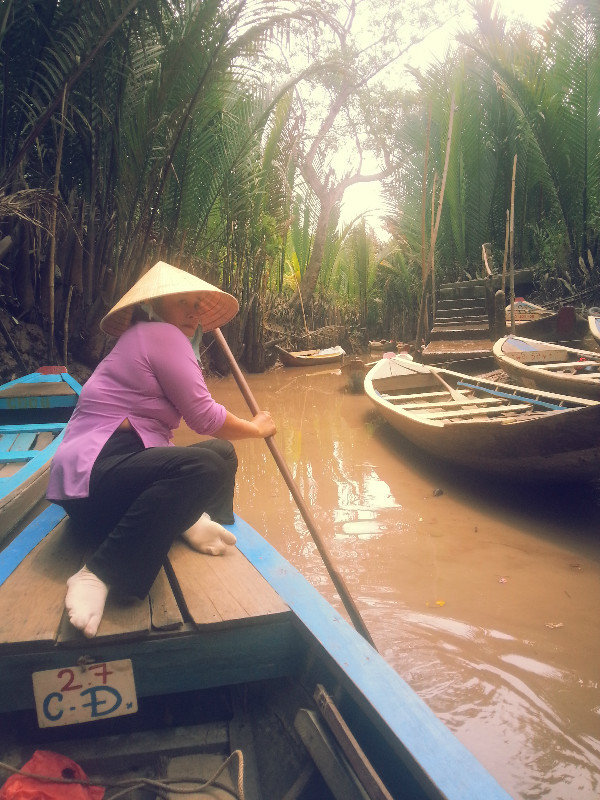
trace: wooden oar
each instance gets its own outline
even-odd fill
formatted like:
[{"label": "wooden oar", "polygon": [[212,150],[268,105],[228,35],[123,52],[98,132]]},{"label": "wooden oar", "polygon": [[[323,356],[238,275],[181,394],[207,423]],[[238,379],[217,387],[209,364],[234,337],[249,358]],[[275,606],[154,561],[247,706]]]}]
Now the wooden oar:
[{"label": "wooden oar", "polygon": [[464,404],[465,399],[463,393],[455,389],[449,385],[435,369],[430,368],[432,373],[435,377],[447,390],[450,394],[453,399],[459,403]]},{"label": "wooden oar", "polygon": [[[281,453],[274,440],[273,436],[267,436],[265,440],[315,543],[331,579],[356,630],[376,649],[374,643],[355,603],[348,590],[342,577],[331,561],[326,545]],[[213,333],[227,359],[237,384],[252,414],[257,414],[260,410],[258,405],[223,335],[219,328],[214,328]]]}]

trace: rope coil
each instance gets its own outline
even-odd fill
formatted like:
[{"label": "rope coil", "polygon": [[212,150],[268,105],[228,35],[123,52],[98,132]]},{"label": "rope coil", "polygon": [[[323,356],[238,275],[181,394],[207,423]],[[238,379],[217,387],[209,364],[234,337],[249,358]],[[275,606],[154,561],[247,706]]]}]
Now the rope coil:
[{"label": "rope coil", "polygon": [[[113,794],[107,795],[106,800],[118,800],[126,797],[129,793],[145,787],[155,790],[159,797],[167,798],[168,795],[179,794],[183,795],[192,794],[212,786],[225,791],[238,800],[245,800],[243,784],[244,770],[243,752],[239,749],[233,751],[222,763],[209,779],[201,777],[180,777],[176,779],[159,780],[148,778],[143,778],[112,782],[105,782],[101,785],[95,782],[66,778],[60,778],[30,773],[14,767],[4,762],[0,762],[0,770],[35,780],[58,784],[76,784],[89,787],[96,787],[118,790]],[[223,783],[216,780],[235,757],[238,761],[237,780],[237,793]],[[194,785],[188,787],[180,787],[173,784],[189,783]]]}]

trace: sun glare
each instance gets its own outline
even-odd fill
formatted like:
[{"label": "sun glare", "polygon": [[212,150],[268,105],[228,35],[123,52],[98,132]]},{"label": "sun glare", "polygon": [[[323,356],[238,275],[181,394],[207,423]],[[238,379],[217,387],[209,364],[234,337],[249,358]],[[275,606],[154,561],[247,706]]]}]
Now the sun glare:
[{"label": "sun glare", "polygon": [[550,14],[559,3],[555,0],[529,0],[529,2],[523,2],[523,0],[497,0],[497,4],[503,15],[509,18],[522,19],[536,26],[542,26],[546,21]]}]

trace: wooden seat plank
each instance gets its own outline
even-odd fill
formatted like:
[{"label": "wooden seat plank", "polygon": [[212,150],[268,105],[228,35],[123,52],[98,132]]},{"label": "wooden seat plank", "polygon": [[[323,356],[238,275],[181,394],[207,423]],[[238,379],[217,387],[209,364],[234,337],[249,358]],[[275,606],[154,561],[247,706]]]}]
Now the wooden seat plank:
[{"label": "wooden seat plank", "polygon": [[68,521],[63,519],[46,538],[30,552],[0,587],[0,644],[23,643],[53,643],[56,639],[64,607],[65,587],[67,578],[80,567],[82,560],[82,550],[69,527]]},{"label": "wooden seat plank", "polygon": [[[432,408],[438,408],[451,407],[455,406],[457,401],[447,397],[447,399],[438,401],[431,403],[426,402],[394,404],[403,409],[408,410]],[[486,398],[469,398],[465,397],[461,404],[472,406],[497,405],[506,401],[501,398],[496,398],[492,397]]]},{"label": "wooden seat plank", "polygon": [[27,461],[13,461],[6,463],[0,463],[0,478],[6,478],[11,477],[19,472],[20,469],[27,465]]},{"label": "wooden seat plank", "polygon": [[183,623],[182,615],[163,567],[159,573],[151,589],[149,598],[150,602],[151,620],[152,628],[156,630],[171,630],[179,628]]},{"label": "wooden seat plank", "polygon": [[[169,570],[174,577],[175,593],[163,568],[159,574],[147,598],[142,600],[119,597],[109,592],[103,618],[95,640],[102,641],[145,636],[152,630],[159,631],[175,630],[183,625],[184,617],[177,604],[183,597],[183,605],[196,625],[221,624],[232,621],[245,623],[268,615],[285,613],[290,610],[255,568],[237,548],[231,548],[226,556],[216,557],[201,554],[191,550],[181,541],[173,546],[169,555]],[[83,634],[70,626],[64,607],[67,578],[85,562],[85,550],[66,518],[64,518],[45,526],[34,522],[44,528],[45,538],[33,540],[11,567],[0,588],[0,645],[24,645],[72,644],[84,639]]]},{"label": "wooden seat plank", "polygon": [[547,363],[566,362],[569,357],[568,351],[559,347],[554,347],[550,346],[543,348],[535,347],[523,341],[507,340],[504,344],[502,350],[513,359],[525,364],[537,361],[543,361]]},{"label": "wooden seat plank", "polygon": [[19,433],[11,449],[15,451],[23,451],[36,448],[33,448],[36,436],[36,433],[31,431]]},{"label": "wooden seat plank", "polygon": [[[381,397],[386,400],[391,400],[421,399],[448,398],[448,391],[438,391],[436,392],[430,392],[414,393],[404,392],[400,394],[382,393]],[[465,390],[456,389],[460,394],[466,394]]]},{"label": "wooden seat plank", "polygon": [[466,417],[486,415],[497,415],[506,411],[515,412],[519,412],[531,410],[533,406],[529,404],[517,403],[509,403],[502,406],[475,408],[458,409],[453,411],[447,411],[433,412],[432,414],[424,415],[431,419],[448,419],[462,417]]},{"label": "wooden seat plank", "polygon": [[0,391],[0,398],[6,398],[34,397],[47,396],[72,396],[76,393],[66,382],[19,383],[1,390]]},{"label": "wooden seat plank", "polygon": [[[127,598],[117,598],[109,592],[104,610],[103,616],[94,641],[137,637],[149,633],[151,626],[151,619],[149,599]],[[79,641],[85,641],[85,636],[71,625],[65,611],[62,616],[57,635],[57,642],[63,644],[72,644]]]},{"label": "wooden seat plank", "polygon": [[171,547],[168,558],[169,565],[187,612],[196,625],[216,624],[231,621],[248,622],[268,615],[288,612],[288,607],[266,581],[237,548],[230,548],[225,555],[218,557],[206,555],[193,551],[180,540]]},{"label": "wooden seat plank", "polygon": [[33,449],[38,450],[42,450],[46,447],[50,445],[56,437],[57,434],[47,431],[43,431],[39,433],[38,432]]},{"label": "wooden seat plank", "polygon": [[[593,367],[597,370],[600,369],[600,361],[589,361],[585,360],[583,361],[572,361],[565,363],[553,363],[531,364],[531,368],[542,371],[557,371],[576,370],[588,367]],[[590,372],[586,374],[590,377]]]},{"label": "wooden seat plank", "polygon": [[[49,475],[50,465],[47,463],[24,480],[20,482],[15,489],[0,500],[0,513],[1,517],[0,538],[0,544],[41,498],[45,492]],[[8,475],[3,476],[8,479]]]},{"label": "wooden seat plank", "polygon": [[15,441],[18,434],[15,432],[10,433],[0,433],[0,452],[4,452],[10,450]]}]

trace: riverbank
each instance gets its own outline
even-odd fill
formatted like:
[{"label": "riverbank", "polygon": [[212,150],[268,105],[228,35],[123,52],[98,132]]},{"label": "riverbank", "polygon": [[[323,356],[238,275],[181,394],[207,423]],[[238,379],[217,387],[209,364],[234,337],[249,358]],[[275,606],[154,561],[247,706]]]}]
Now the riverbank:
[{"label": "riverbank", "polygon": [[[2,344],[0,351],[0,383],[4,383],[22,375],[35,371],[42,365],[48,363],[47,354],[46,338],[41,326],[19,320],[5,309],[0,308],[0,340]],[[92,371],[91,367],[76,360],[69,360],[68,368],[71,375],[82,384],[88,378]]]}]

